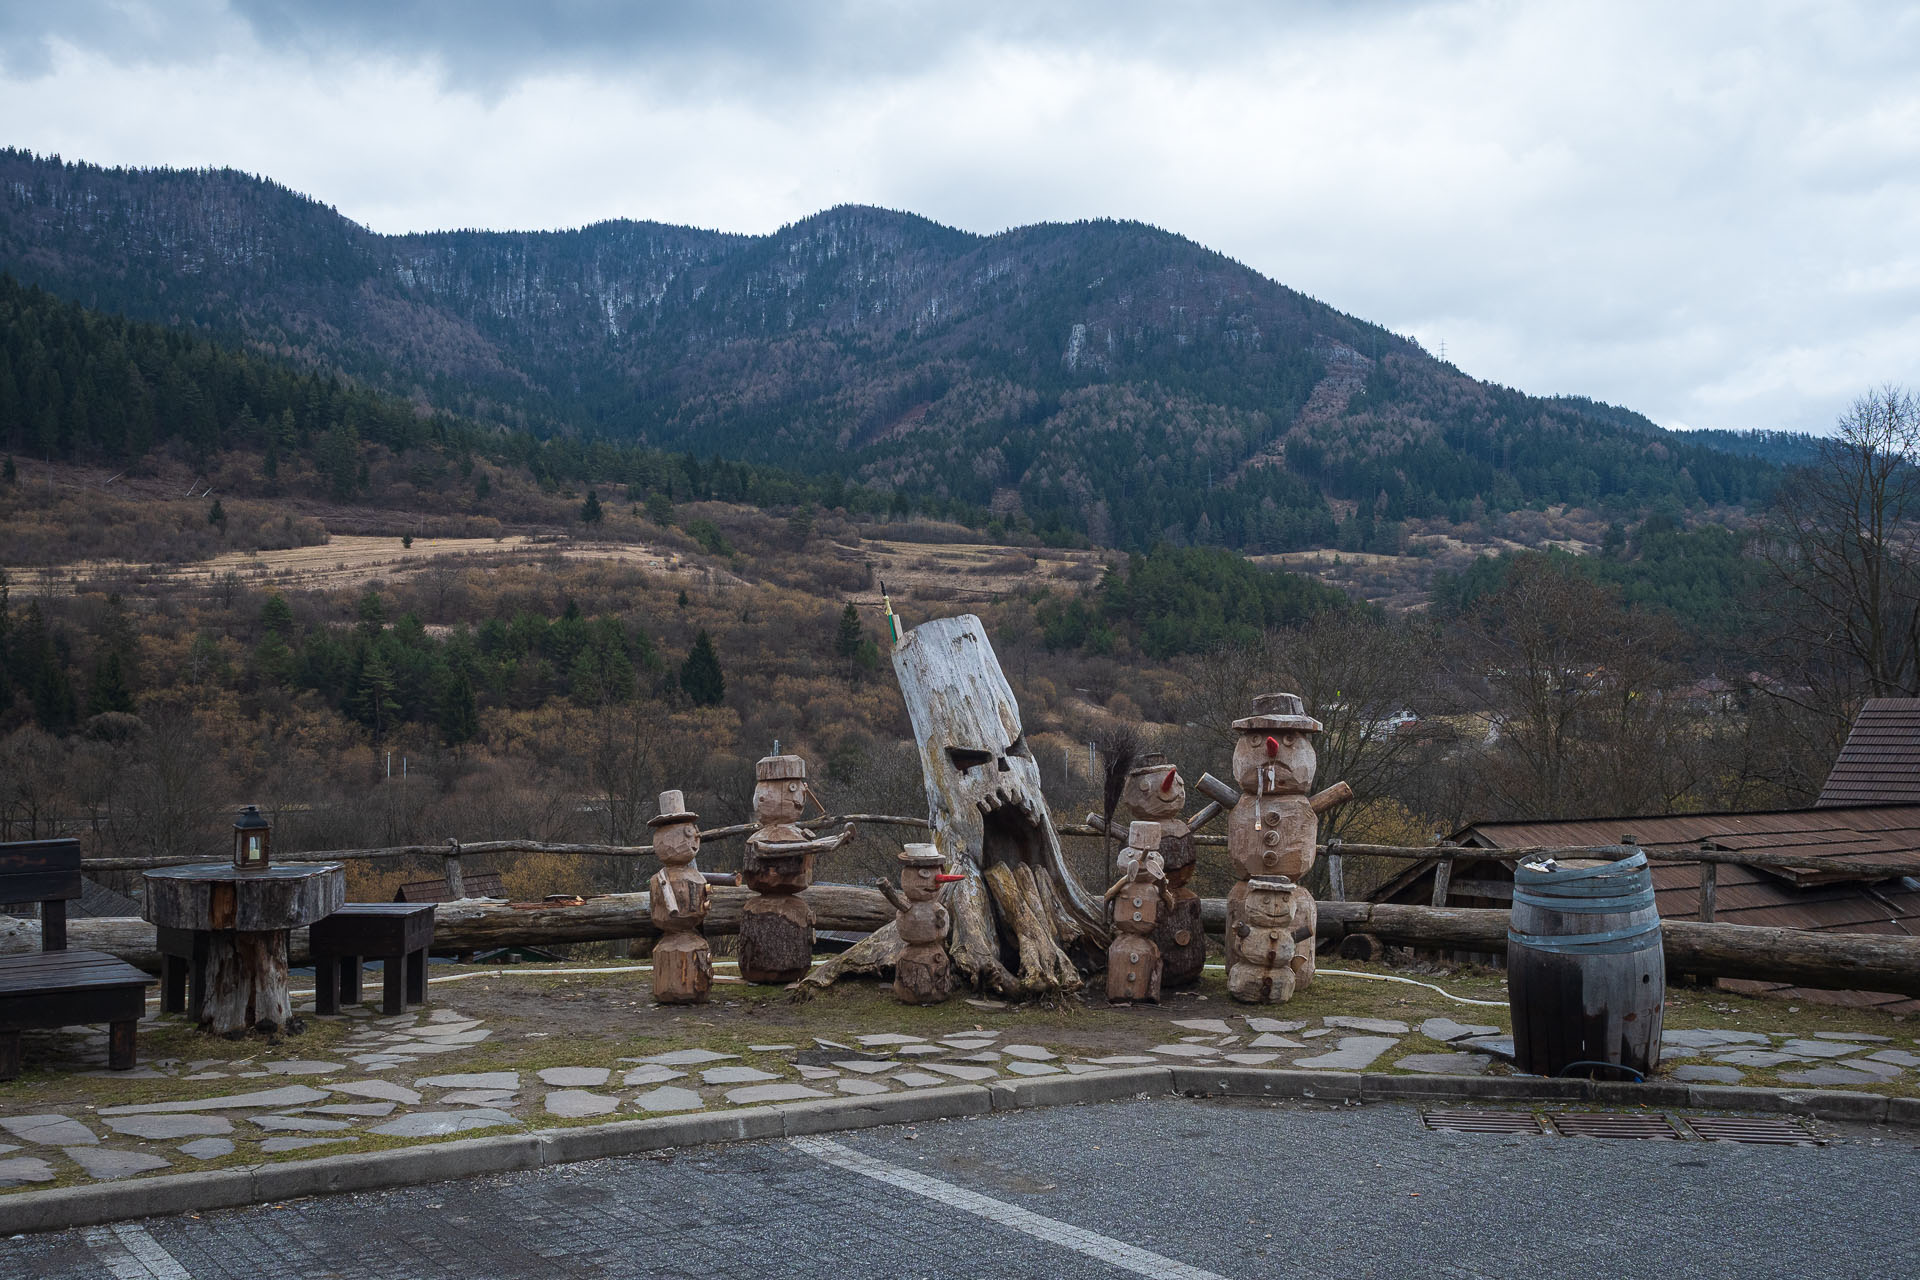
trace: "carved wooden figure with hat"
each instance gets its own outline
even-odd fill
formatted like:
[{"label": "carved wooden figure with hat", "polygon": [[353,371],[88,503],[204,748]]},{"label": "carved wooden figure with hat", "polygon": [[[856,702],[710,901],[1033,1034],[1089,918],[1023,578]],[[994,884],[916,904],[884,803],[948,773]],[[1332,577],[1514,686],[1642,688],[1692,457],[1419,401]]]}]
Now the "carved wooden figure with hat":
[{"label": "carved wooden figure with hat", "polygon": [[1228,853],[1239,882],[1227,895],[1228,994],[1247,1003],[1282,1003],[1310,983],[1314,969],[1314,933],[1317,914],[1312,896],[1300,882],[1316,862],[1318,815],[1352,797],[1344,781],[1310,796],[1317,764],[1312,737],[1323,729],[1320,722],[1307,715],[1299,695],[1275,692],[1254,698],[1254,715],[1232,722],[1237,735],[1233,755],[1234,779],[1240,793],[1228,820]]},{"label": "carved wooden figure with hat", "polygon": [[953,989],[952,967],[946,943],[952,922],[948,909],[938,901],[942,884],[965,880],[966,876],[945,873],[945,859],[934,843],[909,843],[897,857],[901,867],[899,889],[883,877],[874,882],[896,909],[896,927],[904,947],[895,963],[894,995],[900,1002],[912,1004],[936,1004],[948,999]]},{"label": "carved wooden figure with hat", "polygon": [[806,761],[798,755],[771,755],[757,761],[753,805],[758,829],[748,836],[740,880],[756,892],[745,903],[740,931],[739,952],[742,978],[752,983],[787,983],[804,977],[812,962],[813,914],[799,894],[811,884],[815,857],[842,845],[854,833],[851,825],[835,836],[821,837],[798,825],[813,794],[808,787]]},{"label": "carved wooden figure with hat", "polygon": [[1161,833],[1160,851],[1169,893],[1168,902],[1153,935],[1162,959],[1162,985],[1177,989],[1197,983],[1202,974],[1206,955],[1200,896],[1189,886],[1197,868],[1193,834],[1222,811],[1219,803],[1209,803],[1189,819],[1181,817],[1187,800],[1186,785],[1177,767],[1156,751],[1136,757],[1129,770],[1119,804],[1131,820],[1157,822]]},{"label": "carved wooden figure with hat", "polygon": [[1161,823],[1137,820],[1129,825],[1127,843],[1118,856],[1119,879],[1107,892],[1114,934],[1108,951],[1107,994],[1109,1001],[1158,1001],[1162,984],[1162,955],[1154,937],[1157,924],[1174,901],[1164,872]]},{"label": "carved wooden figure with hat", "polygon": [[652,952],[654,998],[662,1004],[704,1003],[710,996],[712,969],[710,945],[700,930],[709,908],[710,890],[695,861],[700,842],[696,814],[687,811],[682,791],[661,792],[656,816],[650,819],[654,851],[662,865],[650,880],[650,915],[661,935]]}]

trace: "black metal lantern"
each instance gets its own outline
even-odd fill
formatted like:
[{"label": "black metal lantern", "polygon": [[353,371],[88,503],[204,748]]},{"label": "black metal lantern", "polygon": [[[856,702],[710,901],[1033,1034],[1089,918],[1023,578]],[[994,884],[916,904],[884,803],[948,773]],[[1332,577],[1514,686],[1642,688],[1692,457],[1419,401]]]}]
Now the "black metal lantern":
[{"label": "black metal lantern", "polygon": [[269,866],[271,831],[269,824],[255,805],[247,805],[238,815],[234,824],[234,839],[233,860],[235,868],[243,871],[262,870]]}]

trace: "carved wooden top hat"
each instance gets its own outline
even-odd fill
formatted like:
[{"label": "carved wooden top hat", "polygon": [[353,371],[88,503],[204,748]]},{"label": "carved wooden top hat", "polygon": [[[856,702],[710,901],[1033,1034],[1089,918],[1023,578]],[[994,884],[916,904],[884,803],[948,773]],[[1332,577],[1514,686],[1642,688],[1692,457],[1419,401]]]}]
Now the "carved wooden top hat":
[{"label": "carved wooden top hat", "polygon": [[1254,699],[1254,715],[1231,722],[1234,730],[1241,731],[1261,731],[1286,730],[1316,733],[1323,730],[1321,722],[1305,714],[1304,702],[1298,694],[1282,692],[1257,695]]},{"label": "carved wooden top hat", "polygon": [[677,823],[689,823],[697,821],[698,815],[686,810],[683,792],[678,790],[670,790],[658,794],[658,813],[648,820],[648,826],[654,828]]},{"label": "carved wooden top hat", "polygon": [[1146,752],[1136,757],[1128,772],[1128,777],[1135,777],[1146,773],[1155,772],[1172,767],[1164,754],[1159,752]]},{"label": "carved wooden top hat", "polygon": [[936,845],[931,843],[907,843],[896,858],[903,867],[944,867],[946,860]]},{"label": "carved wooden top hat", "polygon": [[807,777],[806,761],[798,755],[771,755],[760,759],[756,763],[756,781],[775,781],[794,780],[805,781]]}]

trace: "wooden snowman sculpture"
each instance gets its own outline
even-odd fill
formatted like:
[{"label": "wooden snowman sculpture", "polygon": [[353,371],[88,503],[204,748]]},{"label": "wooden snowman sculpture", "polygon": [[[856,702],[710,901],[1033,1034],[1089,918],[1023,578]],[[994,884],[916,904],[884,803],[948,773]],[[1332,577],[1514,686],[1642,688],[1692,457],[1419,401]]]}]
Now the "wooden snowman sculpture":
[{"label": "wooden snowman sculpture", "polygon": [[1149,821],[1131,822],[1127,841],[1118,858],[1119,879],[1106,894],[1111,910],[1113,938],[1108,951],[1107,996],[1110,1002],[1143,1001],[1158,1002],[1162,983],[1162,956],[1154,936],[1159,921],[1172,904],[1161,853],[1162,830],[1160,824]]},{"label": "wooden snowman sculpture", "polygon": [[686,810],[682,791],[661,792],[657,815],[648,821],[654,832],[654,851],[662,866],[650,880],[650,915],[661,935],[652,952],[654,998],[662,1004],[694,1004],[708,1001],[712,974],[710,945],[700,930],[709,908],[710,890],[695,861],[700,842],[696,815]]},{"label": "wooden snowman sculpture", "polygon": [[[1206,959],[1200,897],[1188,886],[1197,868],[1193,835],[1196,826],[1181,817],[1186,801],[1186,786],[1177,768],[1156,752],[1143,755],[1129,772],[1120,805],[1131,820],[1158,823],[1161,835],[1159,848],[1168,891],[1167,903],[1153,936],[1162,960],[1162,986],[1179,989],[1198,982]],[[1220,810],[1212,804],[1200,812],[1208,818]]]},{"label": "wooden snowman sculpture", "polygon": [[964,880],[966,876],[944,873],[945,860],[936,845],[929,843],[906,844],[898,857],[901,869],[899,889],[883,878],[874,882],[896,909],[896,927],[904,948],[895,963],[894,996],[901,1002],[911,1004],[937,1004],[949,998],[953,989],[952,965],[945,944],[952,923],[950,913],[938,900],[942,884]]},{"label": "wooden snowman sculpture", "polygon": [[755,891],[744,906],[739,945],[740,969],[745,981],[763,984],[788,983],[804,977],[811,965],[814,919],[809,905],[798,895],[811,884],[815,857],[838,847],[853,834],[851,826],[836,836],[822,838],[798,825],[811,794],[807,785],[805,760],[796,755],[773,755],[758,760],[753,801],[757,830],[748,836],[740,880]]},{"label": "wooden snowman sculpture", "polygon": [[1317,763],[1312,738],[1323,726],[1305,713],[1303,701],[1293,693],[1274,693],[1254,698],[1255,715],[1232,722],[1237,735],[1233,756],[1234,777],[1241,794],[1228,818],[1228,850],[1238,881],[1227,898],[1228,992],[1243,1003],[1283,1003],[1312,981],[1317,910],[1312,895],[1300,882],[1316,862],[1318,815],[1349,798],[1352,790],[1342,783],[1309,797]]}]

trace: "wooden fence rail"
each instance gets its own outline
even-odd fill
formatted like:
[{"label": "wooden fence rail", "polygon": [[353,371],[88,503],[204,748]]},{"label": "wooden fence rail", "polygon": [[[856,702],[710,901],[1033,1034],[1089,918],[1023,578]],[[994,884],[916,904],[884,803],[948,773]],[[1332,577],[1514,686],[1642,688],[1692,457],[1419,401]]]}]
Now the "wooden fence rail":
[{"label": "wooden fence rail", "polygon": [[[1452,845],[1402,846],[1354,843],[1333,840],[1319,847],[1328,860],[1337,901],[1344,898],[1344,859],[1356,856],[1418,861],[1438,857],[1435,905],[1443,905],[1454,862],[1461,858],[1515,861],[1537,858],[1618,860],[1635,852],[1643,852],[1652,863],[1701,863],[1710,886],[1716,864],[1830,871],[1870,877],[1889,878],[1913,873],[1910,861],[1862,857],[1828,857],[1818,858],[1747,850],[1691,849],[1647,849],[1625,846],[1536,846],[1502,849]],[[450,891],[461,885],[461,859],[466,856],[531,853],[618,858],[651,857],[652,845],[631,846],[502,840],[462,843],[449,839],[445,844],[275,853],[282,862],[378,861],[417,857],[443,857]],[[90,871],[144,870],[208,860],[188,857],[85,858],[83,868]],[[847,814],[813,820],[818,828],[845,824],[930,829],[926,819],[901,815]],[[702,831],[703,843],[741,838],[755,829],[754,824],[738,824]],[[1062,824],[1056,829],[1065,836],[1106,839],[1105,832],[1085,824]],[[1205,847],[1224,847],[1224,836],[1196,835],[1195,844]]]}]

